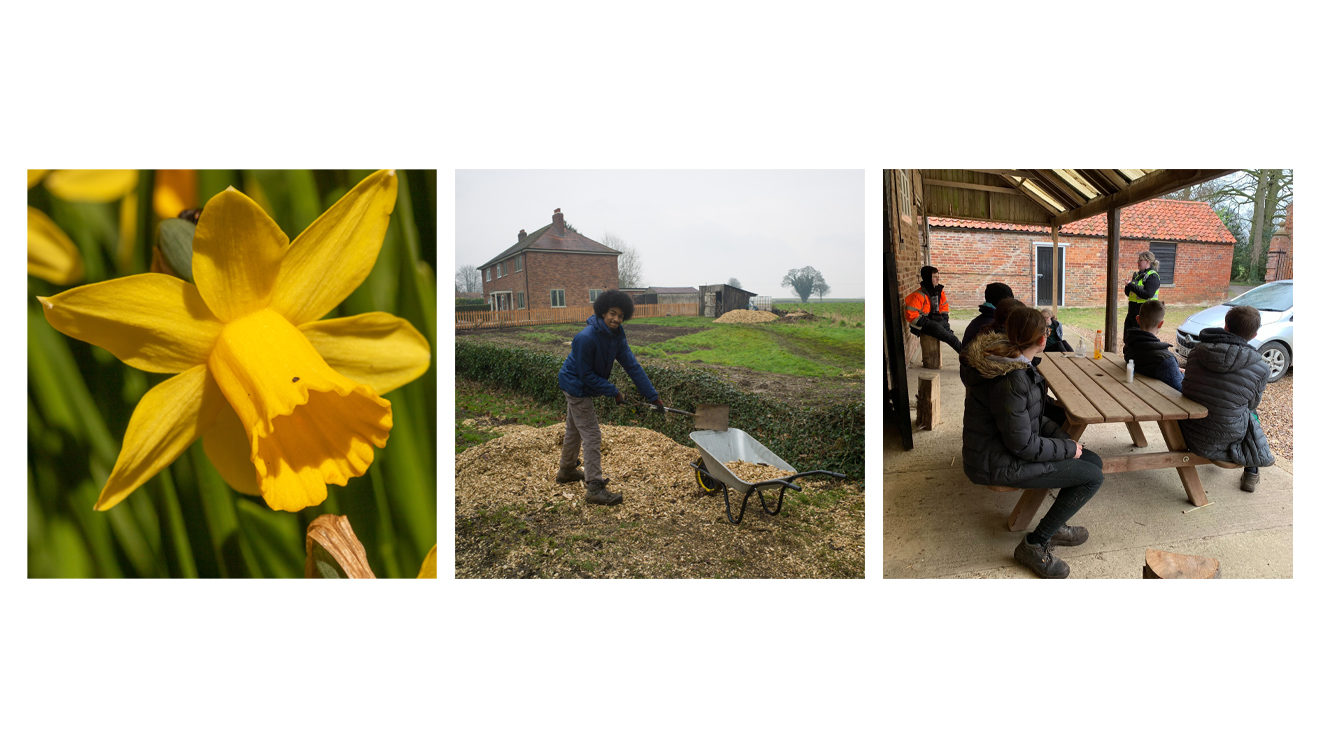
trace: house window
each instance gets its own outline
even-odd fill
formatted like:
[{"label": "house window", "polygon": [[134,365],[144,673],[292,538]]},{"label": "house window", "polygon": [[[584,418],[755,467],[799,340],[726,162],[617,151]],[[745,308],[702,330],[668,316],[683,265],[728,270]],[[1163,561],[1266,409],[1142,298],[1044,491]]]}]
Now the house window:
[{"label": "house window", "polygon": [[491,271],[490,267],[485,269],[485,274],[484,278],[486,282],[490,282],[492,279],[491,275]]},{"label": "house window", "polygon": [[907,170],[898,170],[898,207],[900,216],[903,221],[910,223],[912,220],[912,193],[910,177]]},{"label": "house window", "polygon": [[525,303],[525,297],[524,292],[517,292],[516,299],[517,309],[522,309],[526,308]]},{"label": "house window", "polygon": [[601,293],[603,293],[603,289],[593,289],[589,291],[589,301],[594,303]]},{"label": "house window", "polygon": [[514,264],[514,272],[522,272],[523,268],[522,256],[520,255],[515,257]]},{"label": "house window", "polygon": [[498,263],[496,267],[496,275],[497,279],[502,277],[504,274],[504,269],[503,263]]},{"label": "house window", "polygon": [[550,303],[551,307],[565,307],[565,292],[561,289],[554,289],[550,291]]},{"label": "house window", "polygon": [[1149,250],[1154,254],[1160,265],[1158,272],[1161,282],[1161,287],[1174,285],[1177,243],[1168,242],[1157,242],[1151,241]]}]

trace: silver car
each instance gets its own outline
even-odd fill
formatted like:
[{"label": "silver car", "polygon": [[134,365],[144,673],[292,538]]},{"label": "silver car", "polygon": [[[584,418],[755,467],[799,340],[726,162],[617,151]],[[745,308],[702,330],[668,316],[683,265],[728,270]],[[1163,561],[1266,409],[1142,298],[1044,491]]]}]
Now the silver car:
[{"label": "silver car", "polygon": [[1205,328],[1224,327],[1226,314],[1231,307],[1242,305],[1252,306],[1260,312],[1261,324],[1257,336],[1248,342],[1258,350],[1270,367],[1269,382],[1276,382],[1291,368],[1293,345],[1293,280],[1282,280],[1261,285],[1235,298],[1192,315],[1178,328],[1176,338],[1176,351],[1185,358],[1199,341],[1199,335]]}]

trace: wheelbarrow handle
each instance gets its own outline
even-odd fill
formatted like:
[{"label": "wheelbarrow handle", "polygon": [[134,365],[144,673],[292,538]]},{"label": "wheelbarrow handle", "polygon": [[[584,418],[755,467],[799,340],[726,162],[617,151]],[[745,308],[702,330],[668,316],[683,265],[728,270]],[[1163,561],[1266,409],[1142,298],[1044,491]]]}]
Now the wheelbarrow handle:
[{"label": "wheelbarrow handle", "polygon": [[671,412],[689,416],[694,416],[694,413],[666,406],[653,404],[649,404],[652,409],[659,412]]}]

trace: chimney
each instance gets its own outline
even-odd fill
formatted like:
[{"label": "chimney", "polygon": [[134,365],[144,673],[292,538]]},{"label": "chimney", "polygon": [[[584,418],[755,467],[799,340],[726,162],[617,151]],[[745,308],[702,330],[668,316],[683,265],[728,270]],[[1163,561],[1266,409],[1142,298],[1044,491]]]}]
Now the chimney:
[{"label": "chimney", "polygon": [[519,230],[518,237],[518,241],[522,241],[526,239],[527,233],[524,228]]},{"label": "chimney", "polygon": [[555,208],[552,216],[553,230],[556,235],[561,236],[565,236],[565,224],[564,217],[559,208]]}]

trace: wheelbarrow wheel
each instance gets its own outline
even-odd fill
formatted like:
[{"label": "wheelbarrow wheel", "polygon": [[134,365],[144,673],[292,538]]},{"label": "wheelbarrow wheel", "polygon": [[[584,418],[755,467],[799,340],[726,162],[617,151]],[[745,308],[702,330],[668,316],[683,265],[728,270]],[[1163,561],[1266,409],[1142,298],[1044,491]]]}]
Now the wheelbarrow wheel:
[{"label": "wheelbarrow wheel", "polygon": [[724,484],[713,477],[704,469],[704,460],[699,460],[695,471],[696,481],[699,488],[705,495],[712,495],[724,488]]}]

